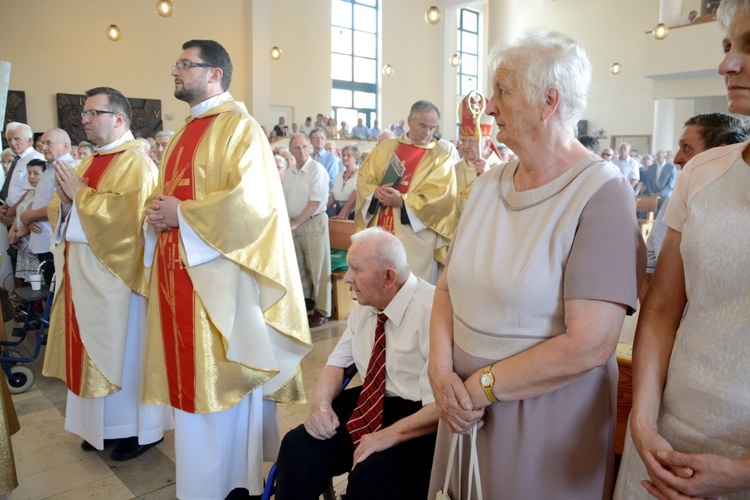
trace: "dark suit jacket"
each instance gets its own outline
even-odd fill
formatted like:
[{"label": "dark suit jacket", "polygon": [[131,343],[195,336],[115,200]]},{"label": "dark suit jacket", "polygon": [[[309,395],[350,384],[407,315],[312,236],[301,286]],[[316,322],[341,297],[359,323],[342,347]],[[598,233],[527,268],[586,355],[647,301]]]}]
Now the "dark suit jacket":
[{"label": "dark suit jacket", "polygon": [[674,164],[666,162],[661,172],[657,179],[657,165],[653,164],[648,167],[648,173],[646,181],[646,194],[651,195],[660,195],[659,208],[665,200],[670,198],[675,185],[678,170]]}]

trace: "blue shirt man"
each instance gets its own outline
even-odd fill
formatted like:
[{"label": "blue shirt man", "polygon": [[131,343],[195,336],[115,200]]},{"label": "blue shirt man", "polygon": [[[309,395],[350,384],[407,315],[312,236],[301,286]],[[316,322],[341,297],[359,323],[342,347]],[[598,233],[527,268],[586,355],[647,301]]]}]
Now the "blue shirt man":
[{"label": "blue shirt man", "polygon": [[324,166],[329,175],[329,195],[332,189],[335,179],[338,174],[342,169],[341,159],[325,150],[326,137],[325,130],[316,127],[310,134],[310,138],[313,148],[312,158]]}]

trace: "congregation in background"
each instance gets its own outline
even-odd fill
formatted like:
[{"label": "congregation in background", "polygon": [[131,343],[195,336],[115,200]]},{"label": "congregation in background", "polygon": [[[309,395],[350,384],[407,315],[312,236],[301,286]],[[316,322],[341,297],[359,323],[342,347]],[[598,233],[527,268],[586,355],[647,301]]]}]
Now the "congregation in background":
[{"label": "congregation in background", "polygon": [[[6,126],[0,212],[17,287],[30,286],[35,279],[56,284],[43,372],[66,382],[65,430],[79,436],[83,451],[112,449],[112,461],[134,460],[161,442],[166,431],[175,430],[176,495],[185,499],[259,498],[273,490],[278,499],[318,499],[334,477],[348,472],[347,499],[473,498],[518,499],[750,498],[750,272],[750,147],[746,117],[750,112],[750,0],[724,0],[717,15],[726,32],[720,69],[727,85],[729,113],[701,113],[685,121],[676,150],[636,151],[625,141],[602,148],[597,138],[575,134],[592,85],[591,62],[582,44],[563,33],[535,28],[493,54],[491,95],[472,92],[461,100],[456,144],[439,136],[450,121],[431,100],[417,99],[402,119],[381,130],[378,120],[360,116],[351,128],[321,113],[289,126],[282,116],[269,134],[229,92],[233,62],[223,46],[214,40],[189,40],[180,47],[171,74],[175,98],[187,104],[185,126],[139,139],[131,131],[133,114],[126,96],[110,86],[88,89],[80,118],[88,140],[74,146],[63,128],[45,130],[36,151],[30,126],[14,122]],[[331,226],[335,220],[353,228],[343,279],[355,301],[342,335],[318,375],[305,422],[281,436],[277,404],[307,404],[300,363],[313,349],[311,330],[329,322],[334,314]],[[631,411],[622,458],[614,456],[619,370],[615,353],[627,317],[636,314]],[[17,428],[11,406],[4,399],[0,442]],[[0,496],[14,488],[13,454],[0,473]],[[655,206],[645,217],[637,202],[649,197]],[[364,384],[346,388],[352,368]],[[265,476],[263,462],[276,462],[272,475]]]}]

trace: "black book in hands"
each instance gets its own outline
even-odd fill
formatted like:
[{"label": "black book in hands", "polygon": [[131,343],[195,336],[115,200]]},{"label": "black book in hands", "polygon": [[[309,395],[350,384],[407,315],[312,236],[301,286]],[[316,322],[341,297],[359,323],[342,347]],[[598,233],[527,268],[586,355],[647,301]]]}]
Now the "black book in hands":
[{"label": "black book in hands", "polygon": [[[391,155],[387,166],[380,181],[380,186],[391,183],[394,189],[397,187],[403,176],[405,169],[404,165],[394,152]],[[373,198],[368,209],[368,214],[373,215],[381,204],[378,199],[373,196]]]}]

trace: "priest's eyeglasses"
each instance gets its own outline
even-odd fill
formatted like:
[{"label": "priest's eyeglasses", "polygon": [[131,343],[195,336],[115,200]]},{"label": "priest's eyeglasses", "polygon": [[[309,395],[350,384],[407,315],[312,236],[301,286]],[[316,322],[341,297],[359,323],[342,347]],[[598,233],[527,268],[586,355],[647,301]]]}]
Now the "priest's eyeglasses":
[{"label": "priest's eyeglasses", "polygon": [[182,72],[183,70],[196,67],[208,68],[215,67],[212,65],[207,63],[203,63],[190,61],[182,61],[172,66],[171,69],[173,72],[175,69],[179,72]]},{"label": "priest's eyeglasses", "polygon": [[116,114],[119,112],[113,111],[93,109],[88,110],[84,110],[81,114],[82,119],[86,118],[91,119],[96,117],[102,114]]}]

